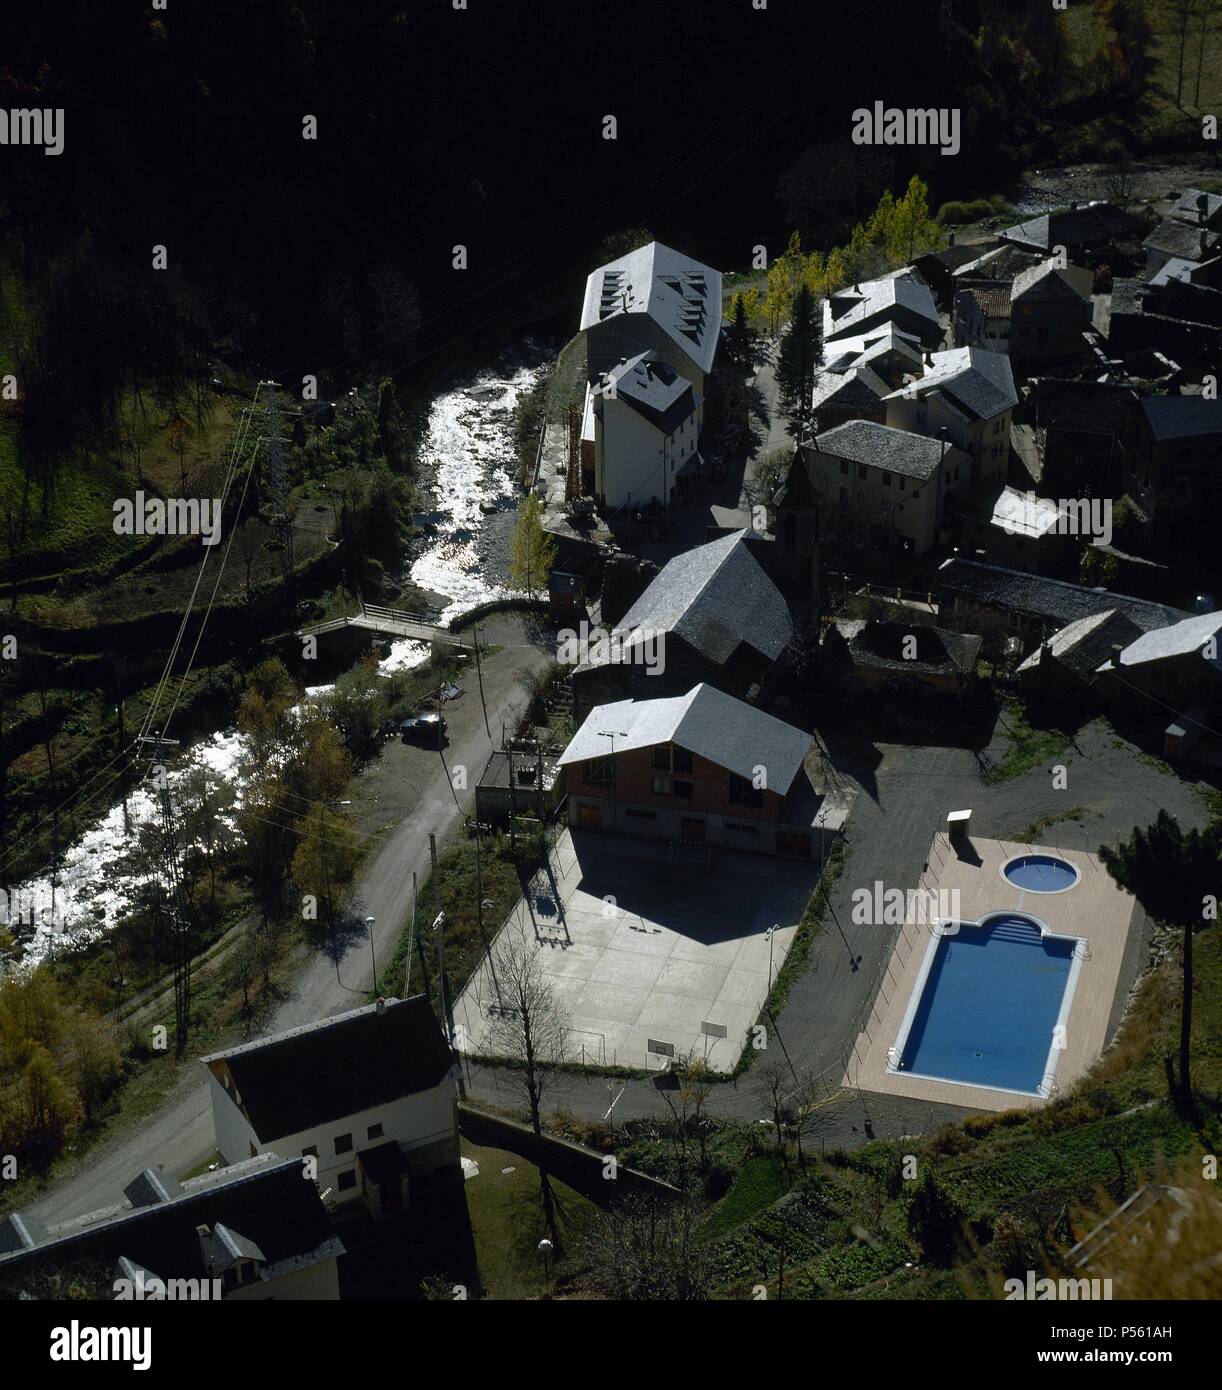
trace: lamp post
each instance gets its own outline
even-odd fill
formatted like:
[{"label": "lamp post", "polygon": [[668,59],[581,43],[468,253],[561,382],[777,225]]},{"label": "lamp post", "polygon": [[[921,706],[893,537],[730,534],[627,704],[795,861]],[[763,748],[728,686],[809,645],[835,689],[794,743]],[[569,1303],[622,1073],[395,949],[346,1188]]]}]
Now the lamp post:
[{"label": "lamp post", "polygon": [[614,754],[614,737],[625,738],[629,735],[622,731],[598,731],[600,736],[609,737],[611,750],[611,800],[612,804],[611,825],[612,830],[617,829],[617,817],[616,788]]},{"label": "lamp post", "polygon": [[373,969],[373,975],[374,993],[376,998],[378,992],[378,988],[376,970],[376,956],[375,952],[373,928],[376,920],[374,916],[366,916],[364,921],[368,931],[371,951],[371,958]]},{"label": "lamp post", "polygon": [[773,960],[774,934],[779,928],[779,923],[774,923],[765,933],[769,943],[769,980],[768,993],[771,993],[773,977]]}]

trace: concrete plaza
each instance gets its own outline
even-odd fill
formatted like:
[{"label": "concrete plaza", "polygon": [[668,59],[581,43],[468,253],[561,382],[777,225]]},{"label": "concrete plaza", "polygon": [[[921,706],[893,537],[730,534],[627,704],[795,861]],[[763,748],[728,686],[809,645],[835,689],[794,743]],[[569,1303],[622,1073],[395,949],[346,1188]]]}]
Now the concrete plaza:
[{"label": "concrete plaza", "polygon": [[[594,1064],[660,1068],[668,1056],[702,1055],[716,1071],[732,1070],[763,1004],[789,948],[819,872],[818,862],[781,859],[718,849],[712,857],[669,862],[665,843],[576,829],[563,833],[551,857],[554,881],[538,876],[502,930],[522,930],[536,945],[555,993],[571,1014],[571,1059]],[[485,1053],[489,1010],[497,1005],[495,981],[486,959],[458,999],[454,1021],[463,1028],[463,1049],[476,1055]]]}]

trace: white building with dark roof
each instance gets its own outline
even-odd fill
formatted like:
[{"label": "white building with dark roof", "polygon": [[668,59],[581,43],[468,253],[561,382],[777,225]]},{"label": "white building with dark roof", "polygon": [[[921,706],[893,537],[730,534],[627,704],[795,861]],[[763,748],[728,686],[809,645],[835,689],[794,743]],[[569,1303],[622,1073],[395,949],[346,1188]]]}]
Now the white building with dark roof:
[{"label": "white building with dark roof", "polygon": [[208,1071],[218,1151],[229,1165],[271,1149],[285,1157],[312,1159],[318,1186],[333,1207],[362,1201],[375,1218],[405,1210],[410,1187],[425,1188],[454,1179],[460,1172],[452,1053],[424,995],[402,1000],[392,998],[204,1057]]},{"label": "white building with dark roof", "polygon": [[616,364],[605,373],[600,387],[591,389],[591,414],[593,445],[593,494],[610,509],[669,506],[697,465],[703,401],[690,381],[669,362],[651,349]]}]

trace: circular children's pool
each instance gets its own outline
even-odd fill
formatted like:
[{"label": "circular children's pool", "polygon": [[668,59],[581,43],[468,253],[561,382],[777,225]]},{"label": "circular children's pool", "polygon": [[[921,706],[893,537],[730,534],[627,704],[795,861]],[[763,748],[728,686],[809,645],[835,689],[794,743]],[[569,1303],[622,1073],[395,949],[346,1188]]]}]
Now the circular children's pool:
[{"label": "circular children's pool", "polygon": [[1049,893],[1063,892],[1078,883],[1079,873],[1075,867],[1059,857],[1043,854],[1031,854],[1013,858],[1005,864],[1002,871],[1005,878],[1012,884],[1026,891]]}]

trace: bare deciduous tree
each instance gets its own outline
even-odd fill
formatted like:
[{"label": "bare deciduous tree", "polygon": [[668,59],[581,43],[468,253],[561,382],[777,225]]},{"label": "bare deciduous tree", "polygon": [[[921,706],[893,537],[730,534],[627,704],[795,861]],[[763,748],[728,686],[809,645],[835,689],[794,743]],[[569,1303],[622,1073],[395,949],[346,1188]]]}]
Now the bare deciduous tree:
[{"label": "bare deciduous tree", "polygon": [[523,923],[510,923],[504,928],[492,949],[491,961],[498,988],[499,1005],[491,1011],[488,1032],[488,1051],[517,1063],[513,1073],[525,1094],[535,1135],[541,1135],[541,1104],[545,1092],[569,1050],[570,1019],[545,972],[538,946]]}]

